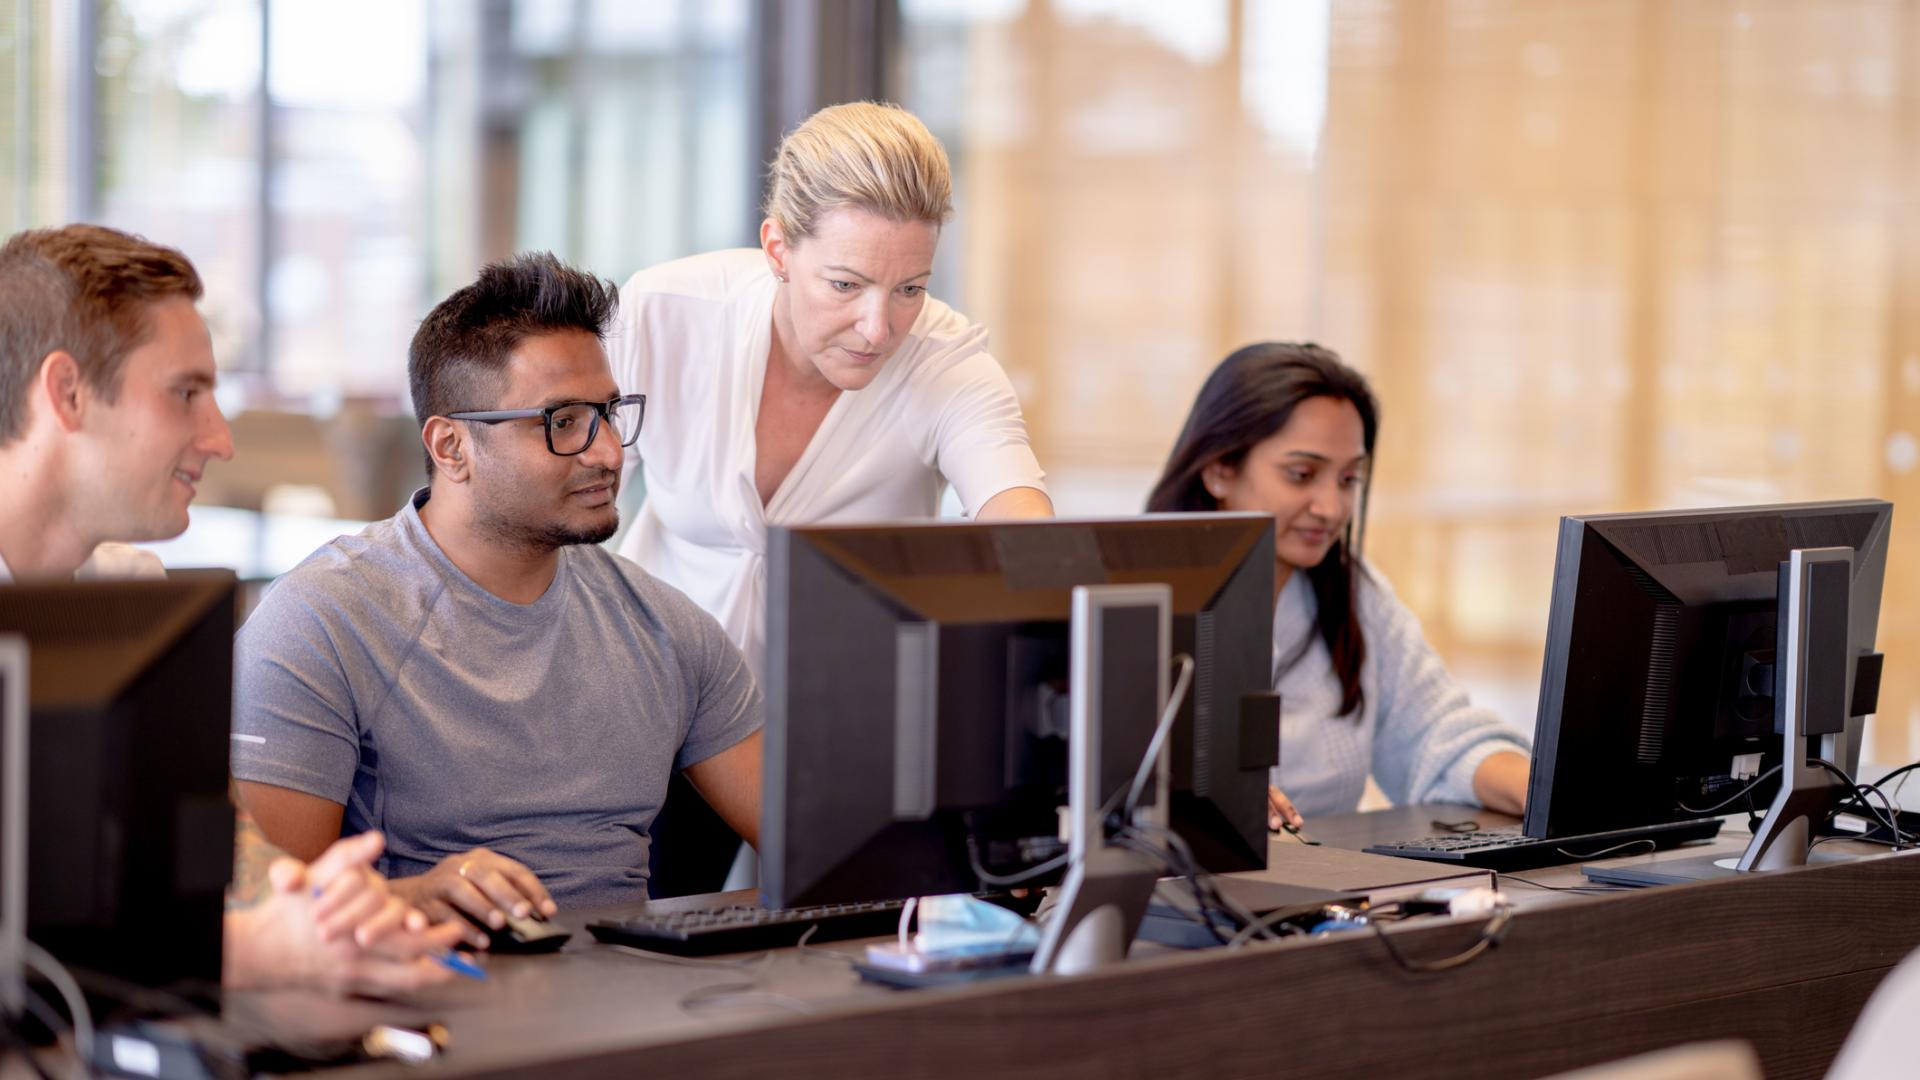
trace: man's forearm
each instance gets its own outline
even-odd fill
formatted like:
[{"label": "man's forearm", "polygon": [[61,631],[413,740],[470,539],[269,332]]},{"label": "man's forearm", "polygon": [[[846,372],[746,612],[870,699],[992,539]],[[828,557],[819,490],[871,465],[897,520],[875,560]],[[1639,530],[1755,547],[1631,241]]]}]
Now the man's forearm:
[{"label": "man's forearm", "polygon": [[236,810],[235,847],[232,879],[227,894],[226,907],[229,912],[238,912],[257,906],[269,893],[268,869],[274,861],[286,854],[268,841],[257,823],[244,810]]}]

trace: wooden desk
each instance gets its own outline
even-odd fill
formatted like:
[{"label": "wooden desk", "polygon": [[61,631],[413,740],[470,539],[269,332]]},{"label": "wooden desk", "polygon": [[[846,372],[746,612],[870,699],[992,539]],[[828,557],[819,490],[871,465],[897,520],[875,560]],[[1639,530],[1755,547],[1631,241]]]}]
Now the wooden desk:
[{"label": "wooden desk", "polygon": [[[750,981],[743,970],[666,965],[595,945],[583,933],[558,957],[494,958],[490,982],[449,987],[411,1007],[326,1001],[298,994],[233,995],[233,1020],[305,1032],[363,1027],[377,1019],[444,1019],[454,1031],[455,1049],[428,1073],[453,1076],[945,1077],[1150,1077],[1331,1076],[1532,1077],[1697,1039],[1740,1036],[1756,1045],[1772,1079],[1821,1075],[1869,993],[1892,965],[1920,943],[1920,857],[1899,855],[1667,889],[1584,895],[1513,886],[1522,903],[1502,944],[1461,969],[1423,976],[1400,969],[1370,933],[1139,958],[1111,971],[1065,979],[1020,979],[954,990],[896,993],[860,985],[838,960],[788,950],[771,956],[759,996],[685,1009],[682,999],[699,988]],[[1447,808],[1422,807],[1312,822],[1308,834],[1344,845],[1420,833],[1430,818],[1459,816]],[[1476,922],[1427,920],[1391,930],[1405,954],[1428,959],[1458,952],[1479,935]],[[1525,875],[1544,884],[1578,884],[1577,868]],[[1745,832],[1732,823],[1718,847],[1736,851]],[[379,1066],[361,1075],[418,1076],[418,1070]]]}]

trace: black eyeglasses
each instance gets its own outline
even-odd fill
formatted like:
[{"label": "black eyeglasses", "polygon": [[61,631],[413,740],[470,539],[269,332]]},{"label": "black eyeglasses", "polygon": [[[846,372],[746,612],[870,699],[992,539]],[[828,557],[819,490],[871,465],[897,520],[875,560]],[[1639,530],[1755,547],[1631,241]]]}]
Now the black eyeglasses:
[{"label": "black eyeglasses", "polygon": [[644,417],[646,398],[644,394],[631,394],[600,402],[569,402],[536,409],[526,409],[453,412],[444,414],[450,419],[492,424],[515,420],[539,418],[543,420],[548,450],[557,456],[573,456],[583,453],[592,445],[603,417],[611,427],[622,447],[632,447],[640,432]]}]

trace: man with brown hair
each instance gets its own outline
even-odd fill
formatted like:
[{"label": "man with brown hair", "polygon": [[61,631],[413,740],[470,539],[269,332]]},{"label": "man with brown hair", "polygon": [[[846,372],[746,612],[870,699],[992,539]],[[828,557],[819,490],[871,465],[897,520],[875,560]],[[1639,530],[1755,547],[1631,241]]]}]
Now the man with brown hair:
[{"label": "man with brown hair", "polygon": [[[0,487],[6,512],[0,515],[0,585],[16,578],[124,577],[162,574],[157,558],[125,542],[168,538],[187,528],[189,504],[208,461],[232,457],[231,431],[213,398],[216,370],[208,332],[195,306],[203,284],[182,253],[103,226],[74,225],[19,233],[0,246]],[[340,840],[307,864],[277,855],[244,814],[237,835],[237,862],[225,930],[225,982],[231,986],[302,985],[371,994],[406,990],[445,980],[451,973],[431,959],[457,940],[458,928],[427,930],[425,917],[392,894],[371,866],[384,842],[376,832]]]},{"label": "man with brown hair", "polygon": [[187,508],[207,461],[232,457],[231,433],[212,396],[216,371],[208,333],[194,305],[202,294],[201,278],[182,254],[108,228],[80,225],[19,233],[0,248],[0,481],[7,488],[10,513],[0,520],[0,579],[159,573],[155,557],[117,544],[179,535],[187,525]]}]

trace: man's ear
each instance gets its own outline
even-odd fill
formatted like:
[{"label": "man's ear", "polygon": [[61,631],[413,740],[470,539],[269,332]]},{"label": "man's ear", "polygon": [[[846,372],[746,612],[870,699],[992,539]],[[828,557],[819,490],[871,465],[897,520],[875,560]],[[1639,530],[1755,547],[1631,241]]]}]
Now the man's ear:
[{"label": "man's ear", "polygon": [[455,483],[464,483],[470,478],[472,466],[471,433],[466,426],[441,416],[429,417],[423,428],[422,441],[433,463],[435,473]]},{"label": "man's ear", "polygon": [[80,429],[86,411],[94,399],[92,389],[87,383],[75,358],[65,350],[56,350],[45,357],[40,366],[36,387],[55,422],[63,431],[72,432]]}]

